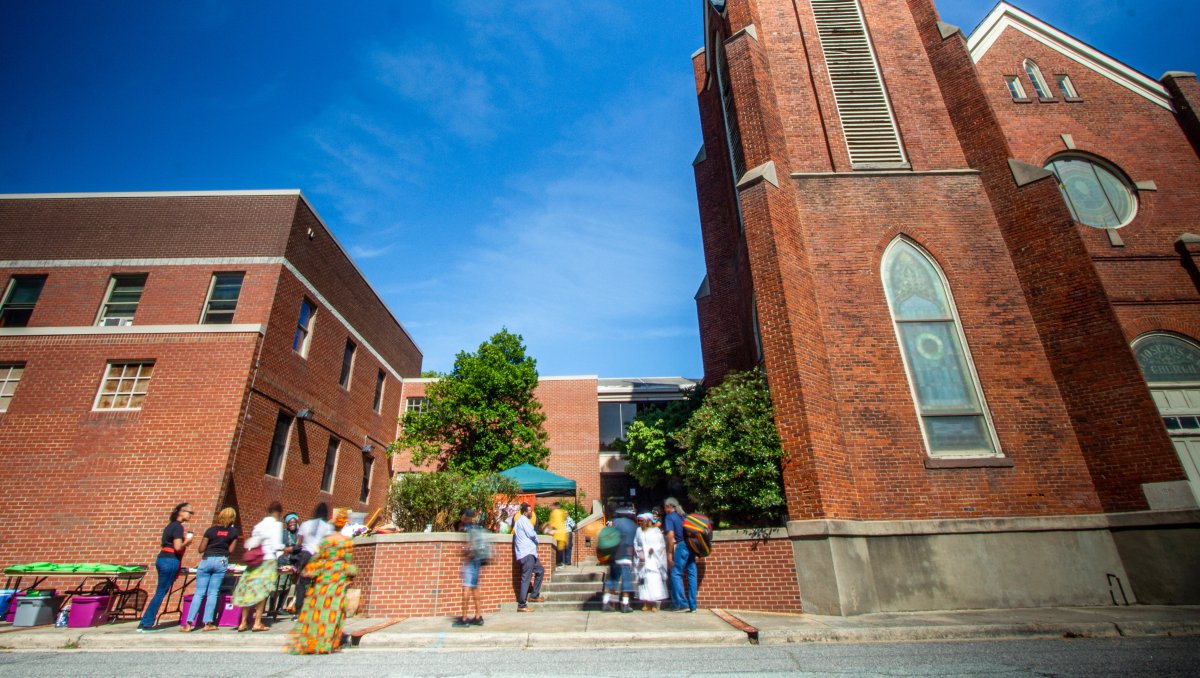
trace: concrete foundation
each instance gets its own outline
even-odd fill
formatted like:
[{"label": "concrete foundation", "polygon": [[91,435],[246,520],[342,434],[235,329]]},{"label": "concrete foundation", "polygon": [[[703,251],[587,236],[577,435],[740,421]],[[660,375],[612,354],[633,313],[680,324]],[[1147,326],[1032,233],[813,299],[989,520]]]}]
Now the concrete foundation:
[{"label": "concrete foundation", "polygon": [[1200,571],[1200,511],[1177,511],[1045,518],[1013,518],[927,521],[793,521],[789,525],[804,611],[811,614],[844,615],[898,611],[1117,605],[1138,603],[1189,604],[1200,602],[1200,584],[1194,574]]}]

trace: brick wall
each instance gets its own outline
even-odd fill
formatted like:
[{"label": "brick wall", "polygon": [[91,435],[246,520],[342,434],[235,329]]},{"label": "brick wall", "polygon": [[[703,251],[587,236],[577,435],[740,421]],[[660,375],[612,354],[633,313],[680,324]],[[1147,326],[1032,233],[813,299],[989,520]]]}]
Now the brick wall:
[{"label": "brick wall", "polygon": [[[360,572],[353,586],[364,591],[359,613],[370,617],[441,616],[458,616],[461,612],[462,589],[460,576],[465,535],[450,533],[382,535],[355,540],[354,556]],[[502,603],[515,601],[520,579],[520,570],[512,559],[511,535],[492,535],[492,561],[481,570],[479,593],[481,611],[486,614],[496,612]],[[554,560],[551,538],[539,536],[538,557],[546,570],[545,582],[551,580]]]},{"label": "brick wall", "polygon": [[600,498],[599,445],[599,431],[597,382],[595,378],[567,379],[541,379],[534,393],[546,417],[545,428],[548,434],[547,444],[551,452],[547,462],[548,470],[576,481],[583,505],[590,505],[590,499]]},{"label": "brick wall", "polygon": [[803,612],[792,546],[785,530],[777,529],[761,535],[754,535],[746,531],[718,531],[714,533],[714,546],[711,555],[697,561],[699,586],[696,600],[700,607],[796,613]]},{"label": "brick wall", "polygon": [[[0,524],[0,565],[38,561],[152,563],[158,551],[159,537],[175,504],[188,500],[195,510],[196,526],[205,526],[218,508],[219,491],[241,407],[246,375],[258,343],[256,333],[216,334],[177,334],[160,335],[0,337],[0,361],[22,360],[27,367],[8,412],[0,414],[0,463],[5,469],[5,481],[0,486],[0,500],[10,513]],[[130,412],[91,410],[109,360],[154,360],[155,364],[143,409]]]}]

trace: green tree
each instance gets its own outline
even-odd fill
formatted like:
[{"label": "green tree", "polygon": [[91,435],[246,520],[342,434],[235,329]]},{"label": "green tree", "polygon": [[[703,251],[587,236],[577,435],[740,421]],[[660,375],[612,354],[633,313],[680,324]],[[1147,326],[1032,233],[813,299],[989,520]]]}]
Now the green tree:
[{"label": "green tree", "polygon": [[520,490],[516,481],[498,474],[481,475],[471,479],[452,472],[409,473],[396,480],[389,492],[387,506],[392,522],[406,532],[422,532],[426,525],[432,525],[434,531],[454,531],[463,509],[471,508],[482,513],[482,525],[491,526],[496,522],[495,507],[497,502],[512,503]]},{"label": "green tree", "polygon": [[500,471],[524,463],[543,466],[549,451],[546,445],[547,435],[543,428],[545,417],[533,393],[539,381],[535,360],[527,355],[522,337],[503,329],[479,346],[476,353],[459,352],[450,373],[429,384],[426,393],[427,401],[424,410],[407,412],[401,420],[403,428],[400,438],[390,446],[389,451],[411,450],[414,464],[435,463],[438,468],[472,476]]},{"label": "green tree", "polygon": [[721,385],[711,389],[685,426],[672,437],[684,451],[677,463],[679,472],[689,496],[696,502],[699,509],[717,519],[739,524],[764,524],[779,518],[784,506],[781,467],[783,453],[774,422],[770,395],[764,373],[758,368],[749,371],[730,373]]},{"label": "green tree", "polygon": [[664,405],[640,410],[626,431],[625,439],[616,445],[628,456],[627,472],[643,487],[653,487],[665,481],[678,477],[678,463],[684,451],[672,436],[684,427],[702,401],[703,393],[699,386],[689,392],[684,400],[673,401]]}]

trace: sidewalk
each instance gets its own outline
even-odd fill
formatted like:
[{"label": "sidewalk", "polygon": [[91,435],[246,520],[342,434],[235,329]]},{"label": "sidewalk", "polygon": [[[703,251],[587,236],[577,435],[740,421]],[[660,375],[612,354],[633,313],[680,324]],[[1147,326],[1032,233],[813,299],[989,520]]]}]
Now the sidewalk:
[{"label": "sidewalk", "polygon": [[[348,622],[346,632],[357,637],[359,648],[381,651],[390,649],[579,648],[646,646],[715,646],[820,642],[893,642],[943,640],[1200,635],[1200,606],[1131,606],[870,614],[852,617],[780,614],[749,611],[701,610],[693,614],[664,612],[627,614],[578,611],[521,613],[503,612],[487,616],[483,627],[452,628],[450,618],[417,618],[398,620],[355,618]],[[282,651],[293,622],[280,620],[269,632],[257,633],[231,631],[179,633],[173,624],[151,634],[137,633],[133,622],[84,629],[26,628],[0,627],[0,649],[201,650]]]}]

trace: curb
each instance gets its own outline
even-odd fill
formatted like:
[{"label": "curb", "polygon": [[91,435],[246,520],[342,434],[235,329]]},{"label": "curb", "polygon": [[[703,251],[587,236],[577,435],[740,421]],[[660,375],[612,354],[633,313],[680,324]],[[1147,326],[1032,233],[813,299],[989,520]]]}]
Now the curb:
[{"label": "curb", "polygon": [[[760,644],[779,644],[837,642],[896,642],[962,640],[1093,638],[1119,638],[1125,635],[1114,623],[1107,622],[1059,624],[1025,623],[951,626],[917,626],[870,628],[834,628],[779,631],[760,631],[759,639]],[[1177,625],[1145,622],[1150,628],[1140,635],[1182,635],[1183,628],[1173,628]]]},{"label": "curb", "polygon": [[385,631],[371,634],[363,638],[360,647],[371,649],[450,649],[469,648],[473,649],[496,648],[519,649],[605,648],[676,646],[733,646],[750,644],[746,634],[737,631],[721,632],[714,631],[687,633],[562,632],[505,632],[458,634],[449,631],[436,633],[390,633]]}]

